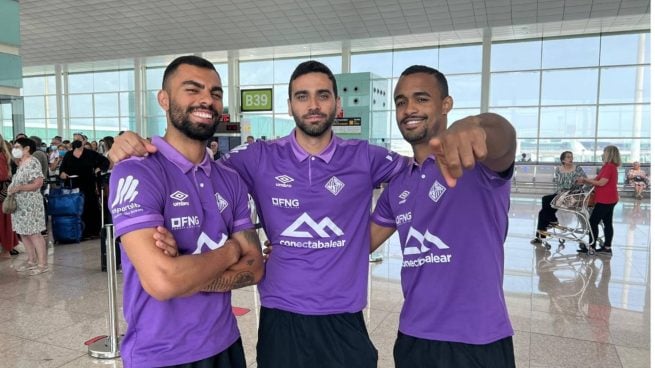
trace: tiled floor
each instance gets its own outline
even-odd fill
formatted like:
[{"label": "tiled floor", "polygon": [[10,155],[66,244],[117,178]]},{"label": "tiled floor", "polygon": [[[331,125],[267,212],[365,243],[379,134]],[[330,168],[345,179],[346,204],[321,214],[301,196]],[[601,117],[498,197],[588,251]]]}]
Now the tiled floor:
[{"label": "tiled floor", "polygon": [[[563,250],[557,252],[557,241],[552,242],[551,251],[530,244],[540,200],[538,196],[512,194],[509,234],[505,246],[505,293],[515,332],[514,343],[518,367],[649,367],[650,341],[650,202],[625,199],[615,208],[615,231],[614,254],[612,258],[580,256],[575,253],[576,244],[568,241]],[[121,366],[120,360],[99,361],[88,358],[84,341],[107,332],[107,289],[106,274],[100,272],[98,240],[75,245],[56,246],[51,252],[52,271],[38,276],[17,275],[10,266],[12,261],[0,261],[0,367],[66,367]],[[364,312],[373,341],[379,350],[379,367],[393,367],[392,352],[402,300],[399,279],[401,255],[394,238],[382,249],[383,263],[371,264],[369,307]],[[255,368],[254,353],[257,324],[257,298],[253,287],[233,292],[233,304],[252,311],[238,318],[249,364]],[[566,215],[559,222],[566,223]],[[126,327],[121,321],[120,330]]]}]

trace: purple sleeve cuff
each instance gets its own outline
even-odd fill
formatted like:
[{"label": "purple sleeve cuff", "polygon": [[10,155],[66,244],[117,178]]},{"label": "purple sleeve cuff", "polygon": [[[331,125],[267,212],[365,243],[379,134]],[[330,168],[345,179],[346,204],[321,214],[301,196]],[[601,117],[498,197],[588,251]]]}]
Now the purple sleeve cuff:
[{"label": "purple sleeve cuff", "polygon": [[251,221],[250,218],[245,218],[241,219],[238,219],[234,221],[234,223],[232,231],[234,233],[248,229],[250,229],[254,228],[254,226]]},{"label": "purple sleeve cuff", "polygon": [[147,215],[131,218],[115,223],[115,236],[117,237],[123,235],[132,231],[138,230],[146,228],[152,228],[164,225],[164,217],[158,214],[154,214],[152,215]]},{"label": "purple sleeve cuff", "polygon": [[377,224],[383,227],[389,227],[396,228],[395,221],[394,219],[388,219],[381,216],[377,213],[373,213],[371,216],[371,220]]}]

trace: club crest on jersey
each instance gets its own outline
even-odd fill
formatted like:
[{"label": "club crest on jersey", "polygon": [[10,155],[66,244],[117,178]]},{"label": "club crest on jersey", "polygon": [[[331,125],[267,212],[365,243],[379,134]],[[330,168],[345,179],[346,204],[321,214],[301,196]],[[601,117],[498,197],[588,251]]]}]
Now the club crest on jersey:
[{"label": "club crest on jersey", "polygon": [[429,195],[430,199],[436,203],[440,198],[446,190],[446,188],[437,181],[435,180],[429,192]]},{"label": "club crest on jersey", "polygon": [[228,203],[219,193],[215,193],[215,196],[216,200],[219,210],[221,213],[228,207]]},{"label": "club crest on jersey", "polygon": [[344,183],[335,176],[334,176],[326,183],[325,188],[329,191],[334,195],[337,196],[341,190],[345,187],[345,183]]}]

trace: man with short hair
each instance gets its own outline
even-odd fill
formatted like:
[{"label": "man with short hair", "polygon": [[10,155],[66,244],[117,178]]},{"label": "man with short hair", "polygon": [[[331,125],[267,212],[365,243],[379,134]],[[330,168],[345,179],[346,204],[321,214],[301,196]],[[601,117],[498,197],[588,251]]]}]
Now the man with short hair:
[{"label": "man with short hair", "polygon": [[[183,56],[174,60],[165,70],[162,87],[157,96],[160,105],[167,113],[167,128],[164,138],[154,137],[152,142],[158,151],[145,158],[127,160],[116,165],[111,176],[109,201],[117,236],[120,237],[124,280],[124,312],[128,327],[120,349],[125,367],[163,366],[246,368],[244,353],[235,317],[232,313],[229,290],[256,283],[262,276],[263,266],[258,237],[250,220],[246,187],[236,172],[214,161],[206,149],[207,140],[213,135],[223,109],[221,80],[213,65],[207,60],[194,56]],[[171,257],[157,247],[165,238],[164,226],[171,232],[181,256]]]},{"label": "man with short hair", "polygon": [[414,151],[414,162],[391,181],[378,200],[371,224],[373,250],[398,229],[403,256],[401,278],[404,300],[394,352],[395,368],[433,367],[506,368],[515,366],[512,339],[513,333],[503,294],[503,244],[507,233],[510,189],[516,146],[516,135],[513,127],[503,117],[487,113],[469,117],[455,122],[447,129],[447,116],[453,105],[445,76],[434,68],[412,65],[401,74],[394,92],[398,129]]}]

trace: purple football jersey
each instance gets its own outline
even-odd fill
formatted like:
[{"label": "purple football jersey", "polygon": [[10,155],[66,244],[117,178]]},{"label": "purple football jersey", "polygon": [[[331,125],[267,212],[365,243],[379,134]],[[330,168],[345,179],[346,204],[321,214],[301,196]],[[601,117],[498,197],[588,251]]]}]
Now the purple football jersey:
[{"label": "purple football jersey", "polygon": [[265,275],[259,286],[262,306],[308,315],[320,315],[361,311],[366,305],[368,258],[370,243],[369,222],[373,188],[382,182],[387,181],[400,170],[405,161],[401,156],[360,140],[344,140],[334,135],[326,149],[317,155],[309,155],[298,144],[293,130],[290,136],[271,141],[259,142],[238,147],[230,153],[227,163],[241,175],[254,198],[262,224],[274,250],[266,265]]},{"label": "purple football jersey", "polygon": [[401,311],[399,330],[404,334],[424,339],[475,344],[485,344],[513,335],[503,293],[504,243],[507,231],[511,175],[504,178],[478,163],[473,170],[465,170],[454,188],[449,188],[431,156],[420,166],[416,164],[409,166],[391,181],[380,197],[372,218],[378,225],[397,228],[403,254],[401,282],[405,300]]},{"label": "purple football jersey", "polygon": [[[117,164],[111,175],[109,202],[117,236],[141,229],[163,226],[173,233],[181,254],[199,254],[222,246],[230,234],[254,227],[250,221],[246,186],[235,171],[213,161],[208,154],[200,165],[193,164],[160,137],[153,137],[153,143],[159,151],[145,158],[133,158]],[[123,249],[122,262],[124,278],[124,315],[128,325],[121,347],[125,367],[161,366],[187,363],[210,357],[223,351],[238,339],[239,333],[231,307],[231,293],[197,293],[191,296],[174,298],[166,301],[159,301],[152,297],[143,289],[136,271]]]}]

